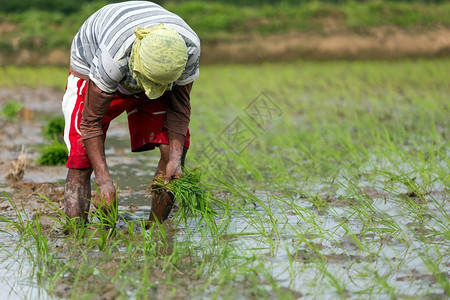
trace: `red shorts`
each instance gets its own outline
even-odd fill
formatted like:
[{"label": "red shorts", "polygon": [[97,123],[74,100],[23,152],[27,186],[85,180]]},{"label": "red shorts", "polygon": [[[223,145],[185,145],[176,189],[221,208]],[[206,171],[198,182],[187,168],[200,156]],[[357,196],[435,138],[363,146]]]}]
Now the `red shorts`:
[{"label": "red shorts", "polygon": [[[153,100],[148,99],[144,93],[133,96],[115,96],[102,122],[103,133],[105,138],[111,121],[125,111],[127,112],[129,129],[131,142],[131,151],[136,152],[150,150],[161,144],[169,144],[168,130],[165,126],[165,115],[169,98],[169,93],[163,94],[160,98]],[[66,166],[69,168],[78,169],[87,168],[91,166],[81,135],[80,126],[87,86],[87,81],[70,74],[69,76],[65,94],[63,98],[62,107],[65,120],[64,139],[69,151],[69,155]],[[189,128],[187,131],[184,147],[189,148],[190,140]]]}]

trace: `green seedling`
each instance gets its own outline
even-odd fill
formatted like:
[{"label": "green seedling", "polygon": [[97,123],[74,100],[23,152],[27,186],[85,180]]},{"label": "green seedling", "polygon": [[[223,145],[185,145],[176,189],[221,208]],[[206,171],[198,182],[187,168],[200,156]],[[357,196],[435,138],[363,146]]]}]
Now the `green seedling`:
[{"label": "green seedling", "polygon": [[9,100],[4,106],[0,114],[3,118],[5,118],[10,121],[14,119],[24,107],[23,103],[21,101],[13,100]]},{"label": "green seedling", "polygon": [[43,132],[44,136],[51,140],[55,140],[56,139],[61,141],[64,130],[65,122],[64,118],[60,117],[56,117],[52,119],[44,126]]},{"label": "green seedling", "polygon": [[41,165],[51,166],[58,165],[63,165],[66,163],[68,155],[68,151],[65,145],[56,140],[55,139],[53,145],[47,145],[42,147],[39,151],[41,153],[38,159],[38,163]]},{"label": "green seedling", "polygon": [[[194,207],[197,217],[193,220],[193,212],[184,213],[180,207],[179,217],[190,222],[185,226],[173,226],[173,222],[155,223],[146,231],[141,210],[134,218],[120,218],[125,212],[119,211],[115,234],[110,235],[105,225],[111,221],[89,215],[90,222],[80,228],[79,233],[55,238],[57,231],[42,224],[38,232],[34,213],[26,212],[17,204],[16,213],[8,216],[11,222],[0,219],[1,229],[10,233],[7,238],[19,235],[17,253],[9,250],[12,262],[20,255],[22,264],[34,267],[28,282],[41,287],[53,297],[78,299],[106,297],[150,299],[157,298],[284,298],[292,291],[297,292],[293,298],[333,298],[383,299],[429,297],[448,298],[447,256],[449,207],[448,103],[450,59],[431,60],[294,62],[287,64],[205,65],[198,80],[199,89],[193,89],[192,96],[197,102],[191,127],[197,131],[195,147],[189,150],[193,165],[203,165],[201,182],[210,194],[210,208],[188,202],[189,208]],[[242,140],[225,129],[238,116],[255,135],[253,140]],[[258,115],[249,103],[260,93],[262,85],[270,97],[263,97]],[[282,114],[263,114],[264,104],[277,104]],[[217,228],[197,223],[204,213],[211,216]],[[17,78],[31,78],[32,69],[14,69],[24,74]],[[53,214],[74,230],[79,227],[58,214]],[[203,153],[218,148],[207,159]],[[53,78],[65,77],[63,69]],[[38,270],[45,271],[46,276],[38,275]],[[205,196],[201,190],[195,199]],[[67,290],[65,295],[53,294]],[[183,186],[182,192],[192,190]]]},{"label": "green seedling", "polygon": [[448,277],[448,273],[441,272],[442,269],[443,259],[441,251],[438,247],[428,247],[430,248],[425,248],[423,252],[419,254],[419,256],[429,271],[435,278],[447,295],[450,295],[450,282]]},{"label": "green seedling", "polygon": [[176,214],[185,222],[190,218],[199,218],[202,220],[206,221],[210,224],[215,224],[214,220],[214,216],[217,215],[216,211],[213,209],[212,204],[222,204],[222,202],[214,199],[204,185],[200,182],[201,174],[198,169],[195,169],[189,172],[185,170],[185,174],[179,178],[171,181],[167,184],[164,184],[164,177],[157,177],[153,182],[150,188],[151,193],[157,193],[163,191],[167,191],[173,194],[178,203],[179,209]]}]

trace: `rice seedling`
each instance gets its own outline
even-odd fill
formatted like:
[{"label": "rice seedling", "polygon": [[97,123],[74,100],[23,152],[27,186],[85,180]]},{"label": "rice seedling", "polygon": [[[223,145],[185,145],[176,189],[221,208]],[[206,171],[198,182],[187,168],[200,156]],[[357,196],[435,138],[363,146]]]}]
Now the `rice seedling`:
[{"label": "rice seedling", "polygon": [[160,176],[154,179],[149,189],[150,193],[159,193],[164,190],[173,194],[179,207],[176,216],[183,220],[185,224],[189,218],[200,218],[200,224],[204,221],[216,230],[217,228],[213,217],[217,214],[211,205],[223,205],[222,201],[213,198],[208,190],[200,181],[201,175],[200,171],[197,169],[190,171],[185,171],[183,176],[171,181],[167,184],[164,183],[165,178]]},{"label": "rice seedling", "polygon": [[43,130],[43,135],[47,138],[51,140],[55,140],[56,139],[61,140],[63,135],[64,130],[65,122],[64,118],[60,117],[55,117],[48,121]]},{"label": "rice seedling", "polygon": [[[34,254],[38,247],[43,259],[30,259],[33,263],[53,258],[54,267],[42,266],[48,277],[40,283],[53,291],[63,279],[71,286],[62,298],[92,297],[105,294],[103,289],[110,289],[118,298],[231,298],[235,297],[284,298],[419,298],[431,293],[438,298],[446,298],[448,255],[449,175],[448,142],[448,107],[445,96],[448,92],[448,59],[387,62],[303,62],[287,64],[204,66],[198,83],[204,88],[192,90],[198,104],[193,112],[192,127],[196,134],[187,165],[203,167],[201,179],[197,171],[177,188],[166,186],[160,181],[157,190],[168,190],[188,208],[184,212],[180,206],[177,217],[181,222],[152,223],[146,231],[143,216],[149,208],[138,211],[137,215],[118,209],[113,219],[100,215],[100,211],[89,215],[89,222],[81,227],[59,215],[61,226],[73,229],[75,234],[59,237],[59,243],[42,227],[39,234],[47,243],[33,237],[30,230],[35,230],[36,220],[21,213],[7,229],[20,228],[23,238],[22,246]],[[247,104],[259,94],[262,84],[254,78],[260,78],[282,115],[254,119],[246,113]],[[238,116],[256,136],[244,142],[223,129]],[[142,180],[142,191],[148,185],[137,170],[121,161],[119,168],[134,181]],[[143,169],[147,172],[146,158],[141,158]],[[107,227],[117,220],[114,232]],[[131,204],[119,198],[119,206]],[[124,195],[131,186],[121,186]],[[217,227],[207,225],[206,218]],[[235,147],[242,141],[243,149]]]},{"label": "rice seedling", "polygon": [[23,108],[24,106],[22,102],[21,101],[13,100],[9,100],[3,107],[0,116],[5,119],[11,121],[15,118],[16,118],[19,113]]},{"label": "rice seedling", "polygon": [[68,151],[65,145],[61,143],[57,140],[53,140],[53,145],[45,145],[39,149],[40,155],[38,158],[38,164],[43,165],[49,166],[58,165],[62,165],[66,163],[68,155]]},{"label": "rice seedling", "polygon": [[444,263],[441,251],[439,248],[440,247],[432,246],[430,247],[426,247],[419,255],[421,259],[424,263],[429,272],[434,276],[436,280],[444,291],[446,295],[450,295],[450,284],[448,276],[448,273],[441,271],[442,267],[439,266]]}]

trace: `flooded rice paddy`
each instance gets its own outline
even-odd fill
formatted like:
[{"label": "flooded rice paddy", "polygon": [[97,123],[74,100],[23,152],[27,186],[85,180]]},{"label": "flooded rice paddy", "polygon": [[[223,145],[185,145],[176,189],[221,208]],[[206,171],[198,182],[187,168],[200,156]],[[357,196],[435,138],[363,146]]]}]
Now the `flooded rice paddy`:
[{"label": "flooded rice paddy", "polygon": [[[359,139],[364,140],[365,130],[339,120],[358,118],[351,112],[339,111],[332,116],[327,132],[332,131],[335,122],[353,134],[340,136],[336,145],[333,134],[321,136],[306,115],[280,107],[282,121],[276,122],[236,157],[229,159],[223,151],[205,166],[204,148],[208,148],[208,140],[198,139],[203,148],[192,146],[187,167],[204,166],[202,170],[214,196],[227,204],[218,211],[215,230],[196,220],[178,222],[173,213],[163,226],[144,230],[141,221],[148,218],[151,202],[146,190],[158,161],[158,152],[130,153],[126,122],[122,119],[114,123],[108,133],[106,152],[112,175],[118,186],[119,218],[115,234],[94,224],[77,236],[62,234],[61,214],[65,168],[37,166],[38,146],[47,142],[40,133],[49,116],[58,115],[61,92],[33,90],[24,88],[23,104],[34,113],[31,119],[1,120],[0,177],[0,215],[4,218],[0,225],[0,297],[14,299],[82,298],[89,299],[231,299],[446,299],[450,293],[449,168],[446,120],[442,116],[449,109],[440,102],[429,104],[427,117],[433,116],[433,136],[417,137],[414,122],[405,121],[408,114],[416,120],[417,126],[426,124],[420,110],[400,110],[411,102],[407,94],[395,109],[368,105],[363,109],[375,111],[375,119],[363,118],[368,122],[386,122],[386,128],[369,131],[383,142],[373,147],[358,148]],[[22,181],[10,185],[4,177],[24,146],[27,164]],[[392,127],[391,136],[383,137],[391,119],[407,123],[403,133]],[[344,99],[330,99],[327,106],[346,107]],[[299,130],[283,138],[278,126]],[[385,98],[404,96],[406,92],[390,89]],[[5,88],[1,93],[0,105],[12,97]],[[315,105],[305,96],[301,106],[306,110]],[[395,134],[406,134],[408,143],[399,144]],[[311,139],[299,125],[304,122],[310,126]],[[320,152],[319,144],[327,144],[330,152]],[[421,86],[411,83],[426,100]],[[436,87],[445,91],[449,87],[437,82]],[[32,103],[26,102],[30,96],[39,100]],[[204,128],[194,121],[200,134]],[[414,108],[421,102],[412,98]],[[247,115],[236,112],[244,121]],[[250,130],[257,133],[258,128],[249,126]],[[216,148],[226,149],[217,142]],[[339,155],[351,157],[339,160]]]}]

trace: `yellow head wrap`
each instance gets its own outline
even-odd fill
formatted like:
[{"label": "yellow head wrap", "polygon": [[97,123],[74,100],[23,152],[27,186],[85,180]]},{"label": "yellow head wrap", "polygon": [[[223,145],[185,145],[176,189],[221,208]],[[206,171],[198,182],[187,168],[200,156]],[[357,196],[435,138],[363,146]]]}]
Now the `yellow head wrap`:
[{"label": "yellow head wrap", "polygon": [[137,27],[134,32],[136,36],[131,52],[129,63],[130,70],[138,85],[144,88],[146,96],[151,99],[155,99],[161,96],[166,90],[171,88],[173,84],[181,75],[185,68],[187,60],[187,48],[183,39],[175,30],[166,27],[162,24],[152,28]]}]

